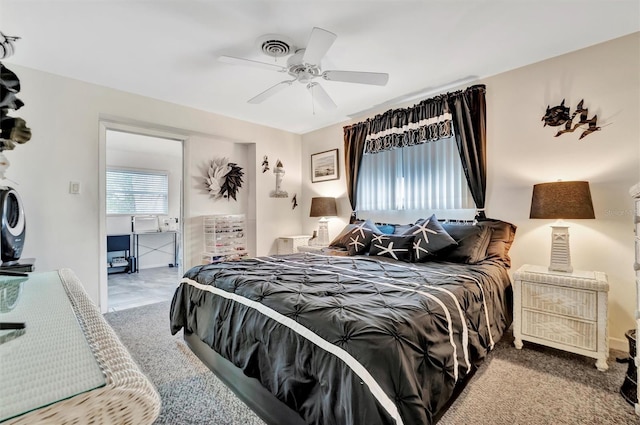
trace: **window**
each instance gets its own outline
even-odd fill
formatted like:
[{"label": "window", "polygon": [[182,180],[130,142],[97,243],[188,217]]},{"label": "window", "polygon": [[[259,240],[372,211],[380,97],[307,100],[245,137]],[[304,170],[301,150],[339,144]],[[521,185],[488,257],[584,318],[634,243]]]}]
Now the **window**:
[{"label": "window", "polygon": [[363,154],[358,183],[357,208],[362,211],[383,210],[400,210],[473,209],[475,205],[466,180],[454,137],[453,136],[409,146]]},{"label": "window", "polygon": [[119,214],[131,215],[140,214],[151,214],[164,215],[168,214],[168,171],[158,171],[123,169],[108,169],[106,175],[106,197],[107,213],[112,215]]}]

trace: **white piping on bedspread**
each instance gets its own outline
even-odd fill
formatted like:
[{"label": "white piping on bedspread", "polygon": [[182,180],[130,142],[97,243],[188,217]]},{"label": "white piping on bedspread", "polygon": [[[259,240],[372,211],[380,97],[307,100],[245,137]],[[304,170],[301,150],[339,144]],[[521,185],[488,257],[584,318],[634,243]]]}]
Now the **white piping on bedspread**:
[{"label": "white piping on bedspread", "polygon": [[214,294],[244,305],[258,311],[264,315],[286,326],[301,336],[328,352],[332,353],[346,363],[356,375],[360,377],[380,404],[395,421],[397,425],[403,425],[402,420],[395,404],[385,393],[376,381],[360,363],[345,350],[332,344],[299,323],[264,305],[233,293],[228,292],[210,285],[204,285],[187,278],[183,278],[180,283],[186,283],[201,290],[210,292]]},{"label": "white piping on bedspread", "polygon": [[[490,350],[494,349],[495,344],[494,340],[492,336],[490,319],[489,318],[488,311],[486,303],[486,298],[484,289],[480,280],[472,276],[464,274],[457,274],[447,273],[429,269],[423,269],[415,267],[408,266],[403,264],[395,264],[394,262],[393,266],[404,268],[415,271],[428,272],[447,276],[456,277],[463,277],[473,281],[477,285],[481,292],[484,314],[488,330],[488,334],[490,346]],[[331,257],[330,255],[326,255],[314,253],[306,253],[306,255],[325,257]]]},{"label": "white piping on bedspread", "polygon": [[[453,331],[452,319],[449,311],[446,307],[443,302],[433,295],[425,292],[396,286],[391,284],[380,282],[374,282],[357,276],[345,275],[341,273],[329,271],[325,269],[319,270],[326,273],[332,273],[346,278],[360,280],[375,285],[377,284],[402,290],[409,292],[414,292],[431,299],[437,303],[442,309],[445,314],[447,321],[449,336],[449,341],[453,349],[454,377],[456,383],[458,380],[459,374],[458,370],[457,347],[454,340]],[[264,257],[279,260],[277,263],[265,261],[261,258],[254,258],[254,260],[270,264],[276,264],[291,268],[307,270],[314,267],[304,263],[305,267],[293,266],[281,263],[280,261],[289,261],[282,258],[275,259],[272,257]],[[291,263],[300,264],[293,262]]]},{"label": "white piping on bedspread", "polygon": [[[462,342],[463,353],[467,367],[467,374],[471,369],[471,365],[468,353],[468,328],[464,314],[460,305],[455,295],[446,289],[434,286],[429,286],[429,288],[445,293],[451,297],[457,308],[459,315],[461,324],[463,329]],[[406,282],[400,279],[384,276],[380,276],[365,272],[358,271],[364,275],[365,275],[406,284],[410,284],[416,286],[422,286],[422,284],[414,282]],[[326,264],[324,265],[341,270],[349,270],[349,269],[331,264]],[[394,286],[396,289],[407,290],[405,288]],[[410,268],[408,269],[417,271],[419,269]],[[416,291],[422,294],[426,294],[421,291]],[[294,262],[290,260],[283,260],[285,261]],[[284,259],[280,258],[278,259],[282,260]],[[455,346],[454,351],[455,353]],[[457,381],[457,374],[456,379]]]}]

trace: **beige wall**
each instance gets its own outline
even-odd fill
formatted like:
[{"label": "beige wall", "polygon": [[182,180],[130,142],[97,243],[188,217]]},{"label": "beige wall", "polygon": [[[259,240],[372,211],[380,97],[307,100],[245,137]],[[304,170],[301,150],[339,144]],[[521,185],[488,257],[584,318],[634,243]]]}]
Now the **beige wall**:
[{"label": "beige wall", "polygon": [[[104,158],[100,140],[100,119],[106,118],[138,127],[147,127],[170,133],[183,135],[185,139],[186,176],[193,179],[201,177],[197,164],[229,151],[229,143],[248,143],[246,150],[261,159],[266,153],[270,158],[281,157],[286,167],[285,189],[292,193],[300,192],[300,136],[294,134],[140,96],[82,82],[14,65],[7,62],[7,66],[20,77],[22,89],[19,95],[26,105],[13,115],[25,118],[34,135],[29,142],[5,153],[11,164],[7,174],[23,198],[27,220],[27,232],[23,258],[36,257],[36,270],[45,271],[68,267],[75,271],[93,300],[104,304],[104,297],[100,300],[99,275],[104,274],[100,252],[102,241],[100,237],[100,208],[99,169]],[[283,233],[300,233],[300,209],[291,210],[289,200],[269,198],[268,193],[275,184],[275,177],[255,179],[255,170],[248,169],[249,178],[241,190],[247,192],[249,199],[247,207],[256,225],[255,249],[257,254],[266,254],[275,249],[274,240]],[[210,213],[228,208],[228,201],[203,200],[200,189],[194,189],[191,180],[185,199],[194,202],[193,209],[185,210],[185,221],[205,212]],[[82,194],[72,196],[68,191],[70,181],[81,182]],[[247,167],[254,167],[257,159],[249,158]],[[203,207],[210,201],[211,208]]]},{"label": "beige wall", "polygon": [[[577,220],[571,223],[572,262],[575,269],[598,270],[606,272],[610,281],[609,330],[613,345],[626,350],[625,331],[634,327],[635,293],[633,265],[634,260],[631,203],[627,190],[640,179],[640,33],[628,36],[484,79],[487,89],[488,178],[486,207],[488,216],[510,221],[518,226],[517,237],[511,252],[514,270],[526,263],[548,265],[550,250],[550,220],[532,220],[528,218],[533,183],[559,180],[586,180],[590,183],[597,220]],[[340,219],[333,223],[331,236],[335,236],[347,219],[350,209],[346,198],[343,172],[339,183],[310,183],[308,159],[311,153],[336,147],[340,149],[342,165],[344,152],[342,127],[352,121],[303,135],[302,153],[304,197],[301,202],[307,214],[311,195],[340,196]],[[544,127],[541,119],[548,105],[558,105],[563,100],[573,110],[582,98],[590,116],[597,113],[602,130],[579,140],[580,131],[555,138],[556,128]],[[316,227],[316,221],[305,216],[302,230],[308,233]]]},{"label": "beige wall", "polygon": [[[92,299],[99,302],[100,248],[100,194],[99,183],[100,155],[100,118],[109,118],[185,136],[185,157],[187,178],[199,176],[198,164],[216,154],[231,151],[233,143],[247,143],[247,209],[255,231],[255,254],[262,255],[275,252],[274,240],[279,236],[313,232],[318,222],[308,216],[312,196],[338,196],[340,218],[330,221],[331,237],[338,233],[350,213],[344,181],[342,125],[336,125],[301,136],[213,114],[48,74],[6,63],[21,78],[24,107],[14,115],[24,117],[34,133],[31,141],[5,154],[12,164],[7,174],[24,200],[28,226],[24,257],[35,257],[38,271],[70,267],[76,271]],[[514,269],[525,263],[547,264],[550,242],[548,221],[527,219],[532,186],[536,183],[555,180],[586,179],[591,185],[597,220],[571,222],[573,267],[605,271],[610,278],[610,333],[614,342],[625,348],[624,332],[633,326],[635,291],[633,270],[633,241],[629,187],[640,180],[640,80],[640,34],[635,34],[482,80],[487,86],[488,151],[487,214],[519,225],[517,238],[512,251]],[[557,105],[564,98],[572,109],[583,98],[591,113],[597,113],[602,130],[578,141],[578,133],[553,138],[554,130],[539,122],[547,105]],[[340,180],[311,184],[310,179],[310,154],[339,147],[341,164]],[[259,166],[265,154],[273,162],[281,158],[286,170],[283,189],[298,194],[299,207],[292,211],[290,199],[268,198],[276,182],[272,173],[261,174]],[[185,220],[210,211],[200,189],[190,187],[186,194]],[[82,194],[73,196],[68,193],[69,180],[82,183]],[[228,209],[229,205],[213,204],[211,211]]]}]

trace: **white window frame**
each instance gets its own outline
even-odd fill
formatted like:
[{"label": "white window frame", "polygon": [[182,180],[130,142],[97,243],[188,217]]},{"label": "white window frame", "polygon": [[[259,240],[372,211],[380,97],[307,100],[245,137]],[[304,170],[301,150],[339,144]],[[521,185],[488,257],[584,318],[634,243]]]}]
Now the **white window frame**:
[{"label": "white window frame", "polygon": [[[106,216],[121,216],[144,215],[168,215],[169,207],[169,171],[121,167],[107,167],[106,176]],[[125,193],[136,195],[134,194],[154,193],[159,194],[161,198],[162,204],[160,208],[138,209],[135,208],[127,211],[121,210],[117,212],[109,212],[110,201],[109,178],[109,174],[114,172],[137,174],[143,176],[162,176],[165,180],[163,190],[155,191],[151,190],[145,191],[134,191],[136,190],[125,191]]]},{"label": "white window frame", "polygon": [[[357,200],[356,204],[358,211],[426,211],[467,211],[476,209],[464,172],[454,136],[451,137],[376,153],[363,154],[358,180]],[[422,155],[417,158],[416,151]],[[374,157],[377,155],[385,155],[385,157]]]}]

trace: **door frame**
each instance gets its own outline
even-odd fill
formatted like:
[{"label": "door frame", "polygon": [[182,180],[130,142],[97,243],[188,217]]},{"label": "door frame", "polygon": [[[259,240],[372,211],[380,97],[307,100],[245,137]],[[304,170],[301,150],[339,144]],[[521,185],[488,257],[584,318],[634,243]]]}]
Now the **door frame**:
[{"label": "door frame", "polygon": [[188,201],[188,191],[186,191],[187,178],[186,159],[188,152],[188,136],[177,131],[159,129],[152,124],[138,123],[129,123],[127,119],[100,118],[99,123],[99,164],[98,168],[99,178],[99,263],[100,267],[99,278],[99,298],[98,302],[101,313],[106,313],[108,309],[108,284],[106,238],[107,234],[106,227],[106,140],[107,130],[112,130],[147,136],[174,140],[182,143],[182,169],[179,222],[179,244],[180,252],[178,257],[180,269],[184,267],[185,258],[190,258],[185,241],[184,225],[185,207]]}]

